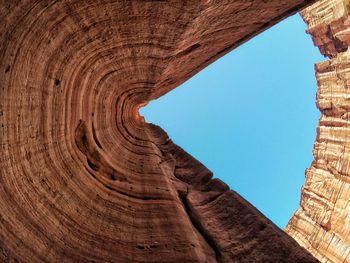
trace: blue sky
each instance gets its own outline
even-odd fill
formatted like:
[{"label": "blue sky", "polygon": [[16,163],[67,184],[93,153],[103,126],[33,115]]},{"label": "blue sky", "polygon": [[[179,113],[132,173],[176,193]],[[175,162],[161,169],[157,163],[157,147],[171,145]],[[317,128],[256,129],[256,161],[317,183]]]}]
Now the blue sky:
[{"label": "blue sky", "polygon": [[182,85],[157,100],[151,102],[139,111],[147,121],[161,126],[175,143],[179,145],[213,171],[215,177],[219,178],[249,201],[280,227],[284,228],[288,221],[299,205],[300,189],[304,181],[304,172],[312,160],[312,150],[319,113],[315,106],[316,84],[313,64],[324,59],[312,43],[311,39],[305,32],[306,26],[298,14],[283,21],[226,55],[203,70]]}]

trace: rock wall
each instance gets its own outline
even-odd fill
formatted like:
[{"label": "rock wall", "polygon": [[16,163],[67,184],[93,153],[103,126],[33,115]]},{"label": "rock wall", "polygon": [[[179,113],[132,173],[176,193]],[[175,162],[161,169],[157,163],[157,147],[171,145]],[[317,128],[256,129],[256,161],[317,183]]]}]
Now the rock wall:
[{"label": "rock wall", "polygon": [[315,64],[315,68],[318,86],[317,97],[317,106],[321,112],[321,115],[317,129],[317,136],[313,150],[314,160],[306,173],[306,181],[302,191],[300,208],[292,218],[286,228],[287,232],[316,257],[322,262],[350,262],[350,52],[348,48],[350,41],[350,20],[349,16],[350,8],[350,1],[336,0],[322,0],[301,12],[308,26],[308,32],[312,37],[315,45],[319,47],[321,53],[330,58],[329,60]]},{"label": "rock wall", "polygon": [[302,0],[232,1],[194,0],[190,1],[116,0],[1,0],[0,5],[0,162],[0,261],[5,262],[272,262],[317,262],[313,257],[248,203],[219,180],[212,178],[212,173],[199,162],[171,142],[166,133],[158,127],[145,123],[138,114],[139,107],[171,90],[212,62],[245,41],[311,2]]}]

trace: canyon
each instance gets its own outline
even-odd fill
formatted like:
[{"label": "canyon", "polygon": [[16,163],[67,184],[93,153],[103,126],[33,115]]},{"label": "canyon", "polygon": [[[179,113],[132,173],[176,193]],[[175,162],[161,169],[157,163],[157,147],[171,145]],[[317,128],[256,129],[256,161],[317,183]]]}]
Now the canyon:
[{"label": "canyon", "polygon": [[[349,92],[347,88],[348,69],[348,2],[337,0],[318,1],[288,0],[217,1],[209,0],[188,1],[138,0],[127,1],[105,0],[67,0],[63,1],[29,0],[5,0],[0,2],[0,162],[0,261],[5,262],[319,262],[347,262],[349,253],[348,218],[350,192],[348,182],[350,162],[349,147]],[[139,108],[175,88],[208,65],[251,38],[301,9],[315,43],[330,60],[316,64],[318,84],[317,104],[322,113],[314,149],[315,159],[308,171],[300,208],[292,218],[284,232],[224,183],[218,179],[201,163],[175,144],[160,127],[145,122],[138,112]]]}]

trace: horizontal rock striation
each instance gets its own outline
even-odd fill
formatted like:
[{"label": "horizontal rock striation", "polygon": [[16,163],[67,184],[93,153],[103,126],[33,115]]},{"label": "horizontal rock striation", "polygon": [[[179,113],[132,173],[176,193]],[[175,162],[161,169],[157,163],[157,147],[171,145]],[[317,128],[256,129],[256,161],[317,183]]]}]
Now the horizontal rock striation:
[{"label": "horizontal rock striation", "polygon": [[350,2],[341,0],[322,0],[304,10],[302,14],[309,27],[308,31],[311,35],[315,44],[319,47],[321,53],[330,57],[332,59],[315,64],[315,68],[318,86],[317,97],[317,105],[321,113],[317,131],[317,136],[313,150],[314,158],[310,168],[306,172],[306,181],[302,191],[301,206],[290,221],[285,230],[322,262],[350,262],[350,146],[350,52],[348,48],[350,41],[350,20],[349,16]]},{"label": "horizontal rock striation", "polygon": [[215,60],[245,41],[311,2],[299,0],[243,1],[168,1],[67,0],[61,1],[17,0],[0,1],[0,196],[0,262],[259,262],[318,262],[311,255],[222,182],[212,178],[212,173],[199,162],[173,143],[159,127],[144,122],[138,111],[141,106],[174,88]]}]

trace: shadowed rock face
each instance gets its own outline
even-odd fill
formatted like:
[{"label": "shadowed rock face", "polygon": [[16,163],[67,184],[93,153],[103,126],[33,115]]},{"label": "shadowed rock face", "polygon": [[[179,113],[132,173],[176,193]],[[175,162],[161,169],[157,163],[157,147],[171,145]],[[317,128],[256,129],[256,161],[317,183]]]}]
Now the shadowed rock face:
[{"label": "shadowed rock face", "polygon": [[306,172],[306,181],[302,191],[301,206],[290,221],[285,230],[322,262],[350,262],[350,120],[350,51],[348,47],[350,43],[350,19],[349,15],[350,9],[350,1],[340,0],[323,0],[304,10],[302,14],[309,27],[308,31],[311,35],[315,44],[320,49],[321,53],[332,59],[323,62],[317,63],[315,68],[318,85],[317,100],[317,106],[321,112],[321,116],[317,129],[317,136],[313,151],[314,159],[311,166]]},{"label": "shadowed rock face", "polygon": [[0,2],[0,124],[0,168],[0,261],[9,262],[317,262],[313,257],[221,181],[212,178],[212,172],[173,143],[160,128],[144,122],[138,113],[139,107],[173,89],[210,63],[261,31],[300,9],[311,1],[294,0],[248,1],[164,1],[68,0],[64,1],[4,0]]}]

